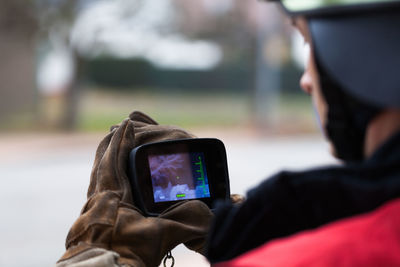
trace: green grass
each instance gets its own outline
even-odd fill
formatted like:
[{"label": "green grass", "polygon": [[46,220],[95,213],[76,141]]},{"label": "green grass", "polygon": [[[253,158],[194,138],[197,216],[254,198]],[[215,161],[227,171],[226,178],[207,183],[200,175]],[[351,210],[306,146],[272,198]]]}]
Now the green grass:
[{"label": "green grass", "polygon": [[[130,90],[117,91],[109,89],[88,88],[80,94],[77,123],[77,130],[86,132],[107,131],[111,125],[117,124],[128,117],[129,113],[135,110],[139,110],[146,113],[161,124],[177,125],[186,129],[201,128],[235,129],[239,128],[256,126],[253,111],[251,97],[245,93],[230,93],[218,91],[212,92],[179,92],[175,90],[170,92],[149,90],[134,91]],[[302,94],[285,94],[280,97],[272,116],[274,124],[266,126],[278,133],[297,132],[308,132],[316,130],[309,97]],[[41,113],[24,112],[17,114],[1,124],[0,130],[19,131],[39,130],[44,131],[53,131],[58,129],[56,124],[52,124],[46,119],[52,114],[63,114],[60,106],[54,105],[45,105],[46,101],[42,101],[38,109]]]},{"label": "green grass", "polygon": [[[202,127],[216,127],[220,128],[233,127],[243,125],[249,125],[252,117],[251,98],[245,94],[215,92],[217,93],[170,92],[172,93],[161,92],[155,93],[143,91],[138,92],[102,90],[88,90],[81,96],[78,129],[84,131],[99,131],[107,129],[112,125],[118,123],[128,116],[133,110],[139,110],[144,112],[149,115],[161,124],[178,125],[185,128]],[[274,115],[279,124],[301,124],[306,125],[306,128],[313,128],[312,115],[309,98],[306,95],[294,94],[281,96]]]},{"label": "green grass", "polygon": [[235,94],[202,94],[172,93],[168,94],[164,93],[126,92],[94,91],[87,91],[83,96],[81,100],[81,107],[79,121],[79,129],[87,131],[100,130],[107,128],[111,125],[119,122],[128,116],[131,111],[138,110],[144,112],[152,117],[161,124],[167,124],[178,125],[182,127],[223,126],[230,126],[242,123],[247,119],[249,114],[245,97]]}]

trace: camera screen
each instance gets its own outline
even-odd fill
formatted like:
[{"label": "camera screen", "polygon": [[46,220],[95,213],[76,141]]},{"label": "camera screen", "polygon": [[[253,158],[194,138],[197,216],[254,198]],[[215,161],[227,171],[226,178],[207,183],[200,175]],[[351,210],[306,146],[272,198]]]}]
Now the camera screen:
[{"label": "camera screen", "polygon": [[150,170],[153,190],[154,202],[176,201],[178,200],[202,198],[210,198],[210,193],[209,186],[205,164],[204,153],[200,152],[189,152],[187,153],[166,154],[160,155],[149,155],[148,159]]}]

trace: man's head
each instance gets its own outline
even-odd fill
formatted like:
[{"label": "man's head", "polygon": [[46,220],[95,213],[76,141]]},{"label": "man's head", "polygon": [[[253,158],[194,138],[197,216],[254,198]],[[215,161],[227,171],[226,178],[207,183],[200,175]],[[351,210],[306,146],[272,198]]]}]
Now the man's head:
[{"label": "man's head", "polygon": [[397,72],[400,60],[400,54],[397,49],[400,45],[400,35],[398,31],[400,24],[400,0],[328,0],[310,0],[306,1],[294,0],[283,0],[279,2],[288,13],[303,36],[306,44],[311,49],[304,74],[301,80],[301,88],[311,95],[325,132],[333,145],[336,156],[347,161],[355,161],[363,159],[365,155],[365,139],[368,127],[374,119],[386,109],[400,108],[400,76]]}]

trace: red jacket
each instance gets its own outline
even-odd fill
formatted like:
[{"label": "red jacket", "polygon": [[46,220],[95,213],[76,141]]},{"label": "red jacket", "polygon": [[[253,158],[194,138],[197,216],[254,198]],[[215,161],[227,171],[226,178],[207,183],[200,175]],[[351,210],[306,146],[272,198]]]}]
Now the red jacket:
[{"label": "red jacket", "polygon": [[276,266],[282,267],[285,266],[307,267],[318,266],[328,267],[332,266],[361,266],[365,267],[370,266],[378,267],[383,266],[400,266],[400,199],[396,199],[386,203],[379,208],[371,212],[337,221],[313,230],[301,232],[290,237],[274,240],[248,252],[232,260],[213,265],[215,267]]}]

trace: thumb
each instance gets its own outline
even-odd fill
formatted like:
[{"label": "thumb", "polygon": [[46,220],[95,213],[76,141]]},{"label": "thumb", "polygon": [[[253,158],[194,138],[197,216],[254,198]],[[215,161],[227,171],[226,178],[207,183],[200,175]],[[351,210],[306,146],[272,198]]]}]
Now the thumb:
[{"label": "thumb", "polygon": [[130,185],[127,174],[129,153],[134,146],[134,129],[133,124],[128,118],[122,122],[120,126],[112,132],[105,138],[109,141],[101,158],[96,157],[95,163],[91,175],[91,180],[88,193],[88,197],[97,192],[100,192],[108,190],[115,191],[119,191],[122,195],[122,201],[131,202],[132,198],[130,190]]}]

